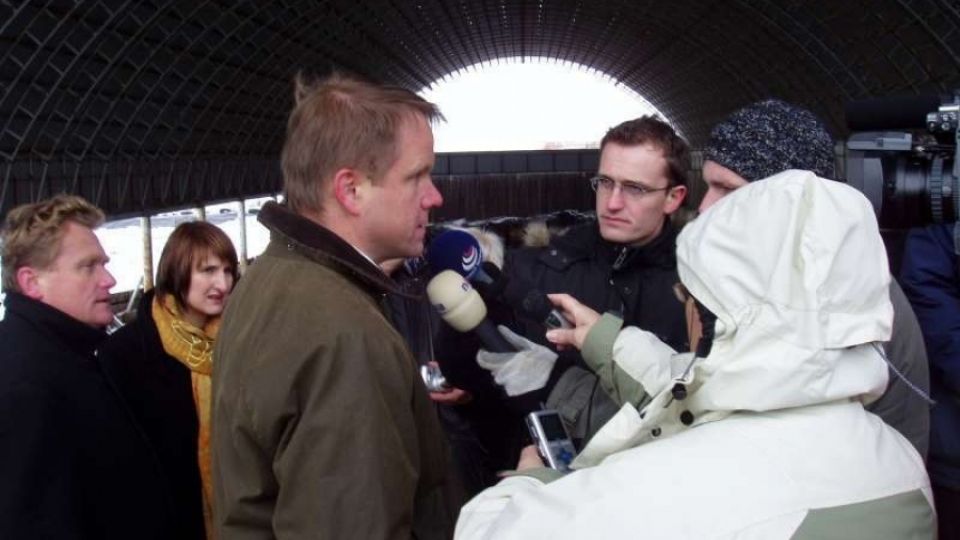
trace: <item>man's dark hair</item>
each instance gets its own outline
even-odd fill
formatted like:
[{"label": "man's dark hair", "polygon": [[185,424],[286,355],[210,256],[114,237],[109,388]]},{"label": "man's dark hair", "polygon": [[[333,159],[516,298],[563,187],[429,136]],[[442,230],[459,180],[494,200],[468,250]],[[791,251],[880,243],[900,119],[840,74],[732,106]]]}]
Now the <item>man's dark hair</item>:
[{"label": "man's dark hair", "polygon": [[685,140],[679,136],[673,128],[659,117],[655,115],[647,115],[635,119],[626,121],[608,130],[600,143],[600,152],[609,143],[613,143],[628,147],[649,144],[661,150],[668,164],[668,178],[671,186],[688,186],[688,172],[690,161],[690,153],[689,146]]}]

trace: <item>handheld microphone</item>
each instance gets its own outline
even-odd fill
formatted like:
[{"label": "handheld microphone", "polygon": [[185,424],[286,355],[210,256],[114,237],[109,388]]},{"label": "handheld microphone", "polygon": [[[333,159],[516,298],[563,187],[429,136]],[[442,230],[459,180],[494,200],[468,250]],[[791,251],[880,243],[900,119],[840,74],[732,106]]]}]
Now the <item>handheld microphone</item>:
[{"label": "handheld microphone", "polygon": [[437,236],[430,244],[427,250],[427,259],[434,272],[453,271],[476,285],[477,290],[483,298],[489,301],[502,298],[511,307],[524,315],[542,323],[549,329],[574,327],[552,305],[544,293],[538,290],[533,284],[518,278],[507,279],[495,264],[483,261],[482,247],[474,236],[464,231],[452,229]]},{"label": "handheld microphone", "polygon": [[534,319],[541,322],[549,329],[566,329],[573,328],[572,324],[556,309],[545,294],[540,291],[528,286],[520,280],[512,280],[507,282],[503,292],[503,296],[507,303]]},{"label": "handheld microphone", "polygon": [[477,239],[468,232],[454,229],[445,231],[432,240],[426,250],[426,258],[432,270],[437,273],[447,270],[451,270],[459,274],[472,282],[491,284],[493,279],[485,273],[482,267],[483,259],[483,251]]},{"label": "handheld microphone", "polygon": [[452,270],[444,270],[431,279],[427,286],[427,294],[431,303],[439,313],[442,319],[459,332],[474,332],[482,342],[485,349],[492,352],[516,352],[515,348],[502,336],[494,325],[486,318],[487,312],[486,306],[477,291],[459,274]]},{"label": "handheld microphone", "polygon": [[524,315],[544,324],[548,329],[573,328],[572,324],[555,308],[544,293],[537,289],[535,285],[519,277],[506,278],[494,264],[488,263],[483,263],[482,268],[492,279],[492,283],[488,285],[478,285],[478,290],[484,298],[495,297],[500,297],[511,307]]}]

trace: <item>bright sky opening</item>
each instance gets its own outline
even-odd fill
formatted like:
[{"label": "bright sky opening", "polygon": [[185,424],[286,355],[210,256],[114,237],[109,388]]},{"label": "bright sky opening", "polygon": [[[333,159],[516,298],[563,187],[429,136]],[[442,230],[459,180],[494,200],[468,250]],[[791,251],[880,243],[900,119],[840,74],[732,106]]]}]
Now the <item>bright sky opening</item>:
[{"label": "bright sky opening", "polygon": [[571,148],[595,148],[607,129],[625,120],[657,112],[642,96],[598,71],[577,64],[541,58],[527,59],[511,58],[478,64],[450,75],[421,91],[421,95],[439,106],[447,120],[434,127],[435,151],[440,152],[502,150],[529,150]]}]

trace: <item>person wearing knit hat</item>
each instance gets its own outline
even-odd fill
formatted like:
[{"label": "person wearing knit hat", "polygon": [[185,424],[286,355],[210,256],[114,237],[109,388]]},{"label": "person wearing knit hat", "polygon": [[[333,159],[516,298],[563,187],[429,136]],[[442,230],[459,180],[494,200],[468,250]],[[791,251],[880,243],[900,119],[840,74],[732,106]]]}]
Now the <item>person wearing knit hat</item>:
[{"label": "person wearing knit hat", "polygon": [[501,540],[611,538],[702,539],[706,538],[821,539],[932,539],[936,536],[933,498],[921,457],[902,436],[861,406],[883,392],[888,378],[886,366],[874,343],[889,338],[894,314],[887,292],[889,280],[886,253],[870,203],[859,191],[838,182],[823,181],[811,172],[792,170],[744,187],[686,226],[677,239],[677,254],[680,282],[714,319],[712,347],[692,353],[675,353],[649,332],[624,324],[614,313],[600,314],[565,294],[550,297],[574,327],[548,331],[550,343],[581,349],[585,361],[622,406],[574,458],[569,474],[545,468],[533,445],[523,451],[515,472],[462,507],[454,535],[457,540],[497,538]]},{"label": "person wearing knit hat", "polygon": [[[708,145],[703,149],[704,159],[702,176],[708,188],[699,206],[699,213],[703,213],[731,192],[754,181],[770,177],[789,169],[808,170],[825,179],[835,179],[834,142],[823,123],[811,111],[774,99],[769,99],[751,104],[732,113],[713,128]],[[884,347],[892,367],[887,390],[881,398],[867,407],[908,439],[922,456],[926,456],[929,438],[929,370],[926,351],[917,317],[898,283],[891,279],[890,294],[896,315],[891,339]]]},{"label": "person wearing knit hat", "polygon": [[746,183],[771,176],[785,170],[793,169],[808,170],[823,178],[835,178],[834,140],[824,125],[812,112],[776,99],[767,99],[737,110],[713,128],[708,145],[703,150],[704,158],[703,177],[709,186],[699,210],[704,210],[725,194]]}]

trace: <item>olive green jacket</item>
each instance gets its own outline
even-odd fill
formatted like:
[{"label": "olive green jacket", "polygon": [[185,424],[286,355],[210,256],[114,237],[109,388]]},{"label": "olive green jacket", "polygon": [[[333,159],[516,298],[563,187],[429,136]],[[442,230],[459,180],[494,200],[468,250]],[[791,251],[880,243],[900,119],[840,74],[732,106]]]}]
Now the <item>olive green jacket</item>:
[{"label": "olive green jacket", "polygon": [[218,539],[301,538],[350,538],[389,539],[450,537],[453,516],[445,497],[447,449],[436,416],[407,346],[382,313],[383,295],[397,287],[378,268],[335,234],[271,202],[260,212],[260,219],[271,231],[271,242],[233,292],[217,342],[213,383],[213,440],[215,487],[215,520]]}]

